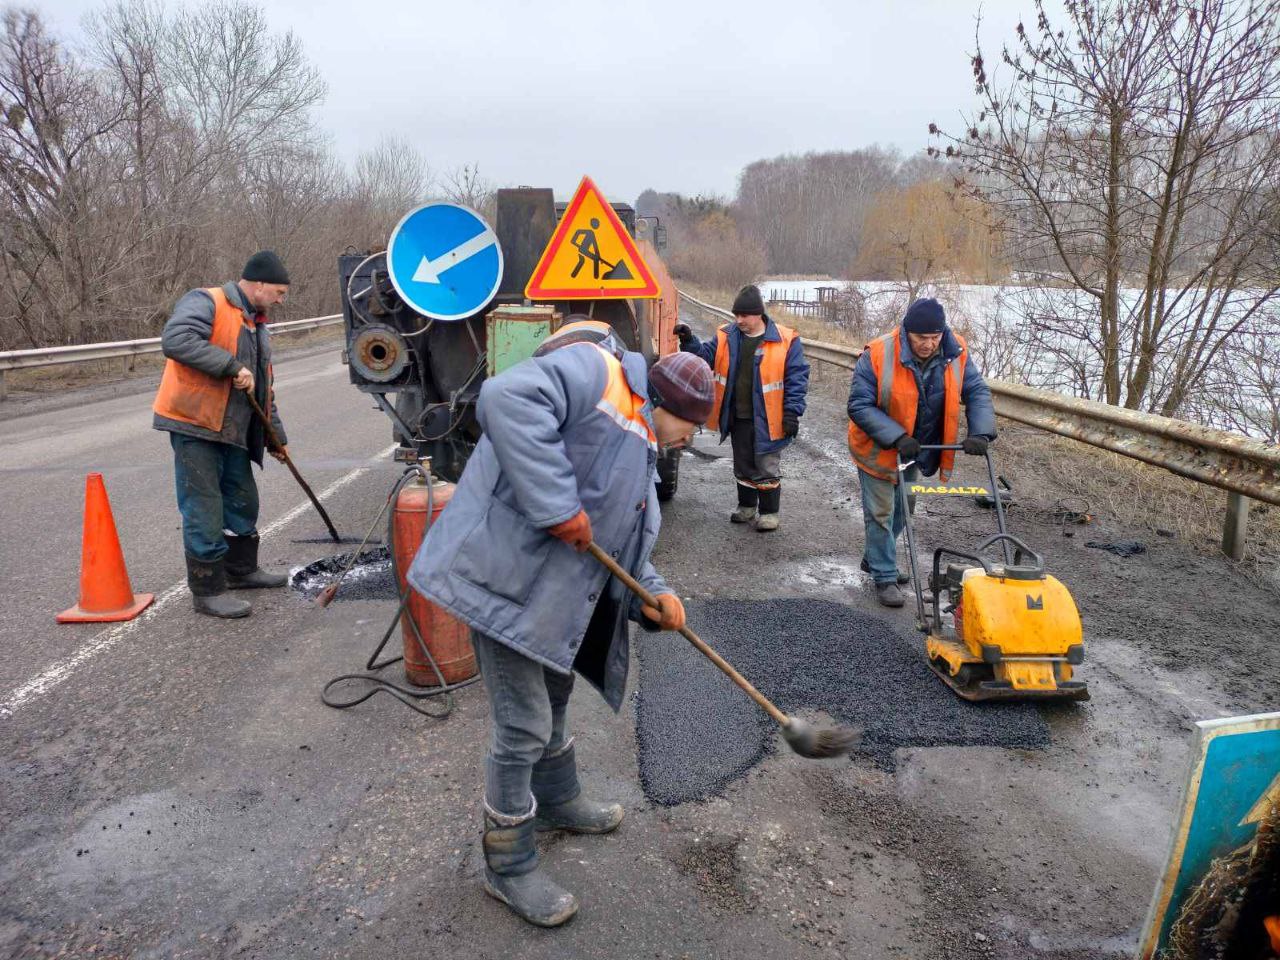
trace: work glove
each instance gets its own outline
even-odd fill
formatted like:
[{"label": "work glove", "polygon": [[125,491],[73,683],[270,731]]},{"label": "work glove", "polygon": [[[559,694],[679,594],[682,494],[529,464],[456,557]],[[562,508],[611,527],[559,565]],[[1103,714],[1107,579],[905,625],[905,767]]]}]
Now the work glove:
[{"label": "work glove", "polygon": [[903,461],[912,461],[918,458],[921,452],[921,445],[919,441],[909,434],[905,433],[895,441],[894,445]]},{"label": "work glove", "polygon": [[793,438],[797,436],[799,432],[799,418],[795,413],[786,412],[783,417],[783,427],[784,435],[789,438]]},{"label": "work glove", "polygon": [[965,454],[973,456],[984,456],[987,451],[989,443],[988,438],[982,435],[969,435],[963,440],[962,447]]},{"label": "work glove", "polygon": [[682,347],[694,342],[696,338],[690,327],[686,324],[682,323],[677,323],[674,328],[673,331]]},{"label": "work glove", "polygon": [[585,511],[580,509],[577,515],[568,520],[548,528],[547,532],[579,552],[585,552],[592,541],[593,535],[590,520]]},{"label": "work glove", "polygon": [[667,593],[655,596],[661,609],[642,604],[641,611],[645,617],[657,623],[661,629],[678,631],[684,627],[686,623],[685,611],[681,601],[675,594]]}]

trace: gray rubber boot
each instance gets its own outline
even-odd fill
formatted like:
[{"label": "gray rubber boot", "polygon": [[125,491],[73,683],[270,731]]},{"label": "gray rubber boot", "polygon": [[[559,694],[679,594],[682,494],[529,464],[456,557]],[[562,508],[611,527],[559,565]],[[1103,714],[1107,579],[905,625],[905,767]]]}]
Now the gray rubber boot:
[{"label": "gray rubber boot", "polygon": [[576,770],[574,747],[572,738],[553,756],[542,758],[533,768],[531,786],[537,805],[535,824],[538,831],[563,830],[583,834],[607,834],[618,828],[626,813],[620,804],[593,802],[582,797]]},{"label": "gray rubber boot", "polygon": [[227,587],[225,567],[222,559],[211,562],[201,561],[187,554],[188,583],[193,599],[193,608],[199,613],[219,618],[229,619],[247,617],[253,611],[250,603],[230,596],[225,592]]},{"label": "gray rubber boot", "polygon": [[576,914],[579,905],[575,897],[552,881],[538,867],[538,856],[535,844],[535,815],[538,807],[535,801],[530,811],[521,817],[508,817],[498,813],[485,804],[483,846],[485,859],[484,888],[489,895],[508,905],[518,916],[532,924],[543,927],[556,927],[566,922]]},{"label": "gray rubber boot", "polygon": [[[901,585],[909,583],[911,579],[910,574],[900,569],[897,572],[897,583]],[[860,570],[865,573],[871,574],[869,565],[864,556],[860,564]]]},{"label": "gray rubber boot", "polygon": [[760,532],[770,532],[778,529],[780,522],[780,486],[759,491],[759,513],[755,523],[755,531]]},{"label": "gray rubber boot", "polygon": [[878,602],[883,606],[893,608],[899,608],[905,605],[905,598],[897,583],[875,583],[875,591]]},{"label": "gray rubber boot", "polygon": [[730,516],[731,523],[748,523],[756,518],[759,494],[756,488],[747,486],[741,483],[737,483],[738,507]]},{"label": "gray rubber boot", "polygon": [[239,536],[227,535],[228,551],[224,558],[228,589],[240,589],[276,588],[286,586],[287,574],[264,571],[258,565],[259,536],[254,534],[249,536]]}]

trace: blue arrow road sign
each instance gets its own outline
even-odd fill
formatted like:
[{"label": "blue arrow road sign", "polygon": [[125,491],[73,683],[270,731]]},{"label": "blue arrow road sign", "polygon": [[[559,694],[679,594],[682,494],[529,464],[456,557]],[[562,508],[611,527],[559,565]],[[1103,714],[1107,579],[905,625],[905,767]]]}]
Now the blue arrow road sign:
[{"label": "blue arrow road sign", "polygon": [[423,315],[445,321],[461,320],[478,312],[490,302],[498,290],[503,275],[503,256],[495,233],[481,216],[469,208],[446,202],[434,202],[418,207],[403,217],[392,233],[388,247],[387,260],[390,277],[395,288],[404,302]]}]

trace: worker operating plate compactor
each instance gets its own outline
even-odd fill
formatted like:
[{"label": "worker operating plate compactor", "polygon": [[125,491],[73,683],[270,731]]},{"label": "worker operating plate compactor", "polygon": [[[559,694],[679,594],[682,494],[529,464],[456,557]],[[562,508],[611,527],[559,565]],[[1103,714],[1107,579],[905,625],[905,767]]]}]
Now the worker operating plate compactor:
[{"label": "worker operating plate compactor", "polygon": [[[973,701],[996,699],[1089,699],[1086,683],[1073,679],[1074,668],[1083,661],[1082,626],[1078,610],[1066,586],[1045,571],[1043,558],[1018,538],[1008,533],[991,454],[987,452],[986,463],[998,531],[969,553],[946,546],[935,549],[928,583],[933,596],[926,603],[917,569],[914,528],[908,504],[908,496],[980,493],[968,488],[908,480],[905,471],[912,465],[899,459],[897,493],[903,514],[920,630],[926,634],[926,650],[931,668],[960,697]],[[921,449],[960,450],[960,445],[936,445]],[[998,546],[1000,558],[991,558]]]}]

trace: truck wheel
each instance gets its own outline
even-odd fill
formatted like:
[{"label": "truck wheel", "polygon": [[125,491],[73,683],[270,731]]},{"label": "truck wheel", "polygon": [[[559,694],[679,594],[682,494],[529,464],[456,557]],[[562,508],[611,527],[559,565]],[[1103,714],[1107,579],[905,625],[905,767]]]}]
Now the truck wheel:
[{"label": "truck wheel", "polygon": [[657,459],[657,476],[656,489],[659,502],[666,502],[671,500],[676,493],[678,482],[679,459],[682,451],[677,449],[668,452]]}]

